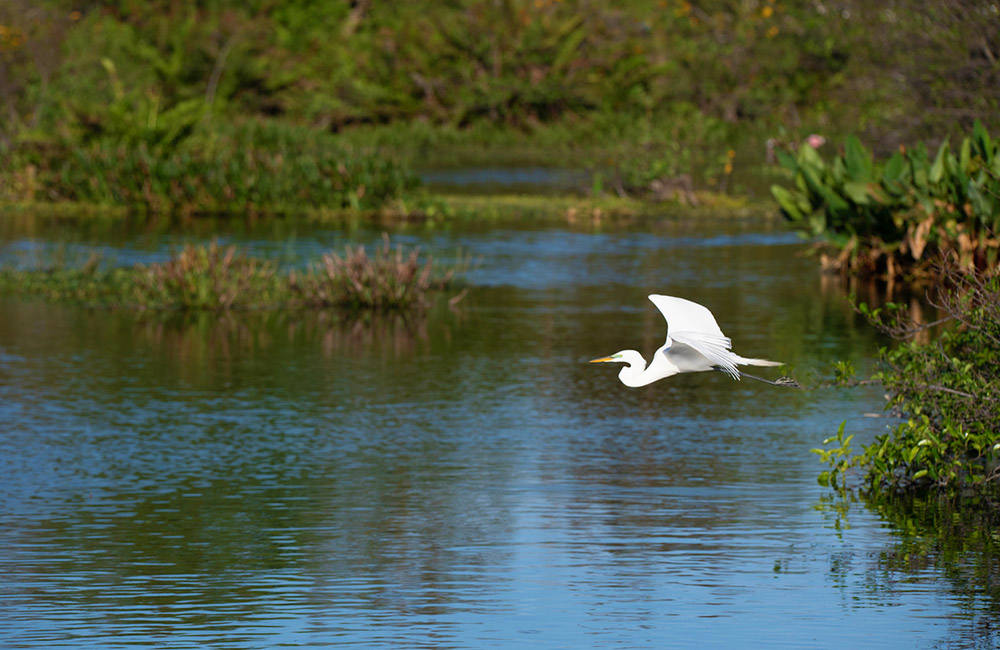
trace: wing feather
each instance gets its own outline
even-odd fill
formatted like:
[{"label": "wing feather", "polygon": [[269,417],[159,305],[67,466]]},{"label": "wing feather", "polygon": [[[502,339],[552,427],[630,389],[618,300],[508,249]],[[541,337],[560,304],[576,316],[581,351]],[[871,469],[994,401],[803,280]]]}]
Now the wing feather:
[{"label": "wing feather", "polygon": [[699,332],[674,332],[669,336],[674,342],[688,346],[707,359],[711,365],[719,368],[735,379],[740,379],[740,374],[735,361],[735,355],[730,351],[731,341],[728,337],[722,336],[709,335]]},{"label": "wing feather", "polygon": [[735,379],[739,379],[740,375],[735,360],[736,356],[731,351],[731,340],[723,334],[710,310],[700,304],[681,298],[656,294],[648,296],[667,321],[667,333],[666,346],[662,351],[669,355],[669,348],[673,342],[686,345],[705,358],[710,365],[718,367]]},{"label": "wing feather", "polygon": [[697,303],[681,298],[656,294],[648,296],[666,320],[668,325],[667,336],[672,336],[671,332],[693,332],[707,334],[725,338],[723,334],[711,312],[705,307]]}]

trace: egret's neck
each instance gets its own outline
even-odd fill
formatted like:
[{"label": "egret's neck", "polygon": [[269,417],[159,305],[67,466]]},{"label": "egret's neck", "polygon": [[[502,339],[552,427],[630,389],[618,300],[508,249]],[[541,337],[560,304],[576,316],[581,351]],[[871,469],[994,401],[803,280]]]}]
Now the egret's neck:
[{"label": "egret's neck", "polygon": [[619,372],[619,380],[628,387],[642,387],[669,376],[677,374],[678,368],[663,354],[662,349],[654,355],[654,360],[647,366],[645,359],[641,354],[635,351],[627,351],[624,361],[628,364]]},{"label": "egret's neck", "polygon": [[621,382],[628,387],[642,387],[655,381],[660,378],[646,372],[646,360],[636,352],[635,358],[630,360],[626,366],[621,369],[618,376]]}]

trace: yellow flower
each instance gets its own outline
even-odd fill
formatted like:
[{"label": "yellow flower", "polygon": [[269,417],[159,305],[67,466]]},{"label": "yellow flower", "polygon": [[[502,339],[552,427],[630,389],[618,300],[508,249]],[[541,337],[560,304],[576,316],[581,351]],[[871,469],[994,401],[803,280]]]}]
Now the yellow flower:
[{"label": "yellow flower", "polygon": [[764,18],[768,18],[772,16],[774,12],[774,8],[768,5],[763,8],[761,13]]},{"label": "yellow flower", "polygon": [[778,34],[780,29],[776,26],[771,26],[768,30],[766,34],[768,38],[772,38]]}]

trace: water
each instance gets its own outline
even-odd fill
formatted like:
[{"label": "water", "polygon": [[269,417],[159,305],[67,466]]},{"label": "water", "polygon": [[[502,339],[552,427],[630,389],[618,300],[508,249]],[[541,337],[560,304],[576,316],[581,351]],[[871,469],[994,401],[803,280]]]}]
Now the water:
[{"label": "water", "polygon": [[[931,548],[916,569],[886,560],[922,537],[855,503],[844,516],[814,479],[821,468],[810,451],[843,422],[863,442],[885,428],[876,389],[795,391],[713,374],[684,375],[636,391],[617,383],[615,367],[584,362],[631,346],[648,354],[662,343],[663,321],[644,295],[653,291],[691,297],[711,307],[740,354],[786,360],[798,378],[815,383],[838,358],[865,369],[880,342],[848,306],[839,287],[824,284],[796,238],[773,226],[717,223],[604,232],[543,228],[409,230],[396,237],[448,260],[460,249],[483,260],[468,278],[476,287],[453,308],[438,303],[426,316],[346,322],[331,314],[242,314],[169,318],[0,299],[0,648],[227,647],[639,648],[688,647],[993,647],[996,603],[964,568],[978,560],[972,551],[947,556]],[[72,236],[57,225],[27,234],[16,228],[0,232],[0,255],[9,260],[100,246],[121,261],[158,260],[180,242],[208,238],[211,225],[158,231],[99,225]],[[378,232],[281,225],[230,225],[220,236],[295,265],[329,246],[377,241]]]}]

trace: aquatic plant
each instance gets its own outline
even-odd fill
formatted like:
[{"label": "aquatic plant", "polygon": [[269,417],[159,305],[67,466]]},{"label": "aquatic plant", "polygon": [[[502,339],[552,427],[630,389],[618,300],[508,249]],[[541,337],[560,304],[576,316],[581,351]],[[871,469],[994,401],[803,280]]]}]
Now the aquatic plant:
[{"label": "aquatic plant", "polygon": [[273,261],[248,256],[233,245],[223,246],[214,241],[207,245],[187,244],[163,262],[129,268],[100,269],[96,261],[90,261],[79,269],[56,268],[29,270],[8,268],[0,270],[0,294],[42,297],[48,299],[149,309],[204,310],[315,308],[331,307],[354,310],[387,311],[408,309],[426,304],[431,293],[446,287],[469,265],[464,257],[452,266],[439,270],[431,257],[421,258],[419,248],[392,247],[386,234],[371,256],[360,246],[347,248],[344,254],[328,253],[304,272],[279,273]]},{"label": "aquatic plant", "polygon": [[223,247],[214,241],[207,246],[186,245],[164,262],[147,266],[137,265],[133,276],[135,303],[144,307],[186,309],[229,309],[239,307],[261,307],[277,301],[279,288],[275,280],[275,266],[273,262],[250,257],[240,253],[235,245]]},{"label": "aquatic plant", "polygon": [[[869,489],[908,490],[927,488],[949,491],[965,489],[996,490],[1000,484],[1000,273],[965,270],[952,263],[937,270],[944,283],[933,302],[951,325],[931,342],[906,341],[897,346],[879,350],[880,369],[872,377],[883,385],[888,395],[887,408],[907,419],[876,439],[860,455],[851,456],[851,436],[845,437],[843,424],[837,436],[823,442],[834,447],[813,450],[832,468],[821,476],[821,481],[836,485],[852,467],[862,468]],[[883,309],[871,309],[863,304],[858,307],[878,329],[898,337],[910,337],[928,327],[913,325],[903,307],[892,304]]]},{"label": "aquatic plant", "polygon": [[456,269],[452,268],[441,274],[435,274],[433,258],[428,257],[422,262],[416,247],[407,251],[401,246],[392,247],[388,235],[384,233],[381,245],[376,246],[373,256],[368,254],[363,246],[348,247],[343,254],[327,253],[305,273],[291,275],[289,282],[291,290],[303,304],[322,307],[333,306],[361,309],[392,310],[423,304],[429,291],[446,287],[453,277]]},{"label": "aquatic plant", "polygon": [[27,297],[40,297],[51,301],[72,302],[113,306],[121,304],[130,293],[133,285],[131,270],[120,268],[105,270],[88,267],[81,268],[57,268],[41,270],[32,270],[8,268],[0,268],[0,294]]},{"label": "aquatic plant", "polygon": [[966,137],[955,152],[946,138],[932,160],[923,144],[897,152],[885,161],[877,164],[855,136],[847,138],[843,153],[826,162],[810,144],[804,142],[795,155],[779,150],[778,159],[794,176],[794,188],[772,186],[772,193],[786,218],[803,233],[823,238],[826,248],[823,260],[825,269],[872,275],[919,275],[930,270],[943,253],[955,252],[962,266],[995,267],[1000,260],[1000,176],[1000,141],[993,139],[978,120],[970,137]]}]

